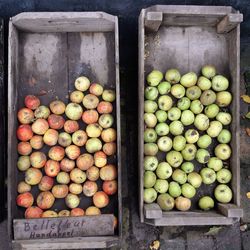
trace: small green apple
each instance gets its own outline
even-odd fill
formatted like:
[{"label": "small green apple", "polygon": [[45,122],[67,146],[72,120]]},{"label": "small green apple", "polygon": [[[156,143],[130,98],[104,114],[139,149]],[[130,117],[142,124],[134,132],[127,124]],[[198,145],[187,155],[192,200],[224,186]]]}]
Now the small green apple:
[{"label": "small green apple", "polygon": [[191,102],[190,109],[194,114],[200,114],[203,110],[204,107],[200,101],[201,100],[194,100]]},{"label": "small green apple", "polygon": [[198,114],[195,118],[194,122],[194,126],[199,130],[203,131],[208,129],[209,125],[209,119],[206,115],[202,114]]},{"label": "small green apple", "polygon": [[181,122],[182,122],[184,126],[188,126],[194,123],[195,117],[192,111],[188,110],[184,110],[181,115]]},{"label": "small green apple", "polygon": [[163,179],[169,179],[167,178],[171,177],[172,173],[172,167],[166,162],[162,162],[160,163],[159,163],[157,168],[156,170],[156,174],[158,178]]},{"label": "small green apple", "polygon": [[191,162],[184,162],[181,166],[181,168],[184,172],[188,174],[189,173],[193,172],[194,170],[194,164]]},{"label": "small green apple", "polygon": [[198,79],[197,86],[203,91],[210,89],[212,84],[210,80],[207,78],[203,76],[200,76]]},{"label": "small green apple", "polygon": [[210,144],[211,146],[212,140],[212,139],[209,135],[205,134],[203,135],[198,139],[197,143],[198,147],[203,148],[205,149],[209,147]]},{"label": "small green apple", "polygon": [[160,83],[163,78],[163,76],[162,72],[161,72],[158,70],[154,70],[150,72],[147,76],[147,81],[148,85],[152,86],[156,86]]},{"label": "small green apple", "polygon": [[185,197],[190,199],[194,197],[196,193],[196,189],[190,184],[188,183],[184,183],[181,188],[182,191],[182,195]]},{"label": "small green apple", "polygon": [[197,77],[196,73],[192,72],[189,72],[185,74],[181,77],[180,82],[183,86],[187,88],[190,87],[194,86],[195,85],[197,81]]},{"label": "small green apple", "polygon": [[158,121],[158,122],[162,123],[166,121],[167,119],[167,112],[162,110],[157,110],[155,114]]},{"label": "small green apple", "polygon": [[144,174],[144,187],[146,188],[150,188],[154,186],[156,182],[156,176],[154,172],[150,171],[146,171]]},{"label": "small green apple", "polygon": [[171,196],[175,198],[180,196],[181,194],[181,188],[179,184],[180,183],[174,182],[176,181],[171,181],[169,184],[169,186],[168,191]]},{"label": "small green apple", "polygon": [[169,185],[167,180],[159,179],[157,179],[155,184],[154,187],[154,188],[157,192],[163,194],[161,193],[166,193],[168,189],[168,187]]},{"label": "small green apple", "polygon": [[217,170],[218,172],[221,168],[222,170],[223,164],[222,160],[217,158],[218,157],[211,157],[208,162],[207,164],[208,168],[210,168],[217,172]]},{"label": "small green apple", "polygon": [[213,138],[218,136],[222,130],[223,126],[222,125],[219,121],[211,121],[207,130],[207,134],[211,137]]},{"label": "small green apple", "polygon": [[220,170],[217,173],[217,181],[220,183],[225,184],[230,182],[232,177],[231,171],[227,169],[224,168]]},{"label": "small green apple", "polygon": [[225,107],[229,106],[232,100],[232,94],[230,92],[226,91],[220,91],[222,92],[218,92],[216,96],[216,102],[219,107]]},{"label": "small green apple", "polygon": [[222,129],[220,133],[217,138],[218,142],[224,144],[229,143],[231,140],[231,133],[230,131],[226,129]]},{"label": "small green apple", "polygon": [[225,144],[218,144],[215,148],[215,156],[224,161],[230,158],[231,154],[231,147],[230,149],[229,145]]},{"label": "small green apple", "polygon": [[184,149],[186,144],[186,140],[183,136],[179,135],[177,136],[175,136],[173,140],[173,149],[176,151],[180,151]]},{"label": "small green apple", "polygon": [[155,127],[157,123],[157,119],[156,116],[152,113],[145,113],[144,116],[144,121],[147,127],[151,128]]},{"label": "small green apple", "polygon": [[179,110],[177,107],[172,107],[168,112],[168,119],[171,121],[178,120],[180,118],[181,114],[180,108]]},{"label": "small green apple", "polygon": [[147,128],[144,132],[144,141],[148,143],[152,143],[156,142],[157,138],[157,134],[154,129],[150,128]]},{"label": "small green apple", "polygon": [[152,203],[156,200],[157,196],[157,193],[154,188],[147,188],[145,189],[144,190],[144,202],[147,203]]},{"label": "small green apple", "polygon": [[188,143],[192,144],[197,142],[199,138],[199,134],[197,130],[193,129],[188,129],[185,133],[185,138],[187,142]]},{"label": "small green apple", "polygon": [[196,159],[199,163],[204,164],[208,162],[210,158],[210,153],[205,149],[198,149],[196,155]]},{"label": "small green apple", "polygon": [[216,68],[212,65],[204,65],[201,70],[203,76],[204,76],[209,79],[213,78],[216,74]]},{"label": "small green apple", "polygon": [[196,172],[191,172],[190,174],[189,172],[187,179],[188,181],[193,187],[198,188],[201,186],[202,182],[202,177]]},{"label": "small green apple", "polygon": [[175,84],[179,82],[181,78],[181,76],[178,70],[176,69],[170,69],[166,71],[165,75],[165,79],[172,84]]},{"label": "small green apple", "polygon": [[168,194],[166,193],[164,194],[160,194],[157,199],[157,203],[160,207],[161,209],[165,211],[169,211],[173,209],[175,204],[174,200],[175,199]]},{"label": "small green apple", "polygon": [[198,204],[201,209],[206,211],[211,209],[214,208],[214,201],[211,197],[207,196],[204,196],[200,198]]},{"label": "small green apple", "polygon": [[171,150],[172,146],[172,139],[170,137],[164,136],[162,137],[160,137],[157,142],[158,147],[160,151],[165,152],[167,152]]},{"label": "small green apple", "polygon": [[153,101],[157,98],[159,93],[157,88],[155,87],[148,86],[145,90],[145,97],[147,100],[151,100]]},{"label": "small green apple", "polygon": [[207,106],[206,107],[204,111],[205,115],[207,115],[208,118],[215,118],[219,112],[219,108],[218,105],[214,104],[211,104]]},{"label": "small green apple", "polygon": [[144,101],[144,109],[145,113],[155,113],[158,107],[157,103],[153,101],[149,100],[145,100],[147,101]]},{"label": "small green apple", "polygon": [[180,184],[182,184],[186,183],[187,179],[187,175],[184,171],[179,169],[175,169],[173,172],[172,177],[172,179]]},{"label": "small green apple", "polygon": [[147,156],[155,156],[158,152],[158,148],[157,144],[153,143],[147,143],[145,144],[144,145],[144,154]]},{"label": "small green apple", "polygon": [[218,202],[223,203],[229,203],[232,199],[232,195],[233,197],[232,191],[227,185],[223,184],[220,184],[215,188],[214,193],[215,197]]},{"label": "small green apple", "polygon": [[179,121],[172,121],[169,126],[169,130],[171,134],[175,136],[180,135],[183,133],[184,129],[184,128],[183,124]]},{"label": "small green apple", "polygon": [[227,78],[221,75],[217,75],[212,78],[212,89],[218,92],[220,91],[224,91],[224,90],[228,89],[229,85],[229,82]]},{"label": "small green apple", "polygon": [[152,171],[156,170],[156,169],[158,165],[158,159],[154,156],[148,156],[144,157],[144,169],[147,170]]},{"label": "small green apple", "polygon": [[171,109],[172,105],[173,105],[173,101],[171,97],[167,95],[163,95],[159,97],[158,102],[159,109],[163,110],[164,111],[169,111],[167,110]]},{"label": "small green apple", "polygon": [[189,161],[193,160],[195,157],[197,150],[196,146],[193,144],[186,144],[185,148],[181,151],[182,157],[183,155],[184,160]]},{"label": "small green apple", "polygon": [[216,96],[215,92],[209,89],[210,90],[205,90],[201,95],[200,100],[202,104],[206,106],[211,104],[215,102],[216,100]]},{"label": "small green apple", "polygon": [[173,151],[168,152],[166,156],[166,159],[169,164],[173,167],[177,168],[178,167],[182,164],[183,160],[183,158],[180,152],[172,150]]},{"label": "small green apple", "polygon": [[181,110],[187,110],[190,106],[191,101],[186,97],[182,97],[182,98],[178,100],[177,105],[177,107]]},{"label": "small green apple", "polygon": [[184,97],[185,93],[185,88],[180,84],[174,84],[176,85],[172,85],[171,89],[171,93],[175,98],[179,99],[183,97]]},{"label": "small green apple", "polygon": [[161,82],[158,86],[158,90],[161,95],[164,95],[169,93],[171,88],[171,84],[169,82],[163,81],[165,82]]},{"label": "small green apple", "polygon": [[231,123],[232,119],[231,114],[226,112],[219,112],[216,117],[216,119],[222,123],[224,125],[229,125]]},{"label": "small green apple", "polygon": [[186,96],[191,100],[195,100],[199,98],[201,95],[201,89],[197,86],[194,86],[187,88],[186,92]]},{"label": "small green apple", "polygon": [[215,182],[216,178],[216,174],[214,170],[209,168],[203,168],[200,172],[200,174],[202,178],[203,183],[206,184],[211,184]]},{"label": "small green apple", "polygon": [[168,134],[169,132],[169,126],[165,123],[158,123],[155,128],[156,133],[160,136],[164,136]]}]

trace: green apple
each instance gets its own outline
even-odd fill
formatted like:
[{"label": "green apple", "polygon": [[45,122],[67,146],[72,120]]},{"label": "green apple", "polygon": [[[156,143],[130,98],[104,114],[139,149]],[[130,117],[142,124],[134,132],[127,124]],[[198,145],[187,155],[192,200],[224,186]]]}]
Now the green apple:
[{"label": "green apple", "polygon": [[193,160],[195,157],[197,150],[196,146],[193,144],[186,144],[185,148],[181,151],[181,153],[183,157],[184,160],[189,161]]},{"label": "green apple", "polygon": [[177,105],[177,107],[181,110],[187,110],[190,106],[191,101],[186,97],[182,97],[182,98],[178,100]]},{"label": "green apple", "polygon": [[216,74],[216,68],[212,65],[204,65],[201,70],[203,76],[204,76],[209,79],[213,78]]},{"label": "green apple", "polygon": [[169,132],[169,126],[165,123],[158,123],[155,128],[156,133],[160,136],[164,136],[168,134]]},{"label": "green apple", "polygon": [[176,69],[170,69],[166,71],[165,75],[165,79],[172,84],[175,84],[179,82],[181,78],[181,76],[178,70]]},{"label": "green apple", "polygon": [[219,107],[225,107],[229,106],[232,100],[232,94],[230,92],[226,91],[220,91],[222,92],[218,92],[216,96],[216,102]]},{"label": "green apple", "polygon": [[148,86],[145,90],[145,97],[147,100],[151,100],[153,101],[157,98],[159,93],[157,88],[155,87]]},{"label": "green apple", "polygon": [[172,146],[172,139],[170,137],[164,136],[162,137],[160,137],[157,142],[158,147],[160,151],[165,152],[167,152],[171,150]]},{"label": "green apple", "polygon": [[214,91],[210,90],[205,90],[201,95],[200,100],[202,104],[206,106],[211,104],[215,102],[216,100],[216,93]]},{"label": "green apple", "polygon": [[191,162],[184,162],[183,164],[182,162],[181,169],[186,173],[190,173],[194,171],[194,164]]},{"label": "green apple", "polygon": [[168,112],[168,119],[172,121],[177,120],[180,118],[181,114],[180,108],[179,110],[177,107],[172,107]]},{"label": "green apple", "polygon": [[157,123],[157,119],[156,116],[152,113],[145,113],[144,116],[144,121],[147,127],[151,128],[155,127]]},{"label": "green apple", "polygon": [[164,193],[166,194],[160,194],[157,199],[157,204],[159,205],[162,210],[167,211],[171,210],[173,209],[175,204],[174,199],[174,198],[170,196],[171,195]]},{"label": "green apple", "polygon": [[197,86],[203,91],[210,89],[212,84],[210,80],[207,78],[203,76],[200,76],[198,79]]},{"label": "green apple", "polygon": [[162,81],[163,77],[162,71],[161,73],[159,70],[154,70],[150,72],[147,76],[147,81],[148,85],[152,86],[156,86]]},{"label": "green apple", "polygon": [[188,129],[185,133],[185,138],[187,142],[188,143],[192,144],[197,142],[199,138],[199,134],[197,130],[193,129]]},{"label": "green apple", "polygon": [[211,209],[214,208],[214,201],[211,197],[207,196],[204,196],[200,198],[198,204],[201,209],[206,211]]},{"label": "green apple", "polygon": [[176,209],[180,210],[181,211],[186,211],[190,209],[191,205],[191,200],[188,198],[180,196],[181,197],[176,198],[175,203]]},{"label": "green apple", "polygon": [[171,196],[175,198],[180,196],[181,194],[181,188],[179,184],[179,183],[172,181],[169,183],[169,186],[168,191]]},{"label": "green apple", "polygon": [[206,107],[204,111],[205,115],[207,115],[208,118],[215,118],[219,112],[219,108],[218,105],[214,104],[211,104],[207,106]]},{"label": "green apple", "polygon": [[176,151],[180,151],[184,149],[186,144],[186,140],[183,136],[179,135],[177,136],[175,136],[173,140],[173,149]]},{"label": "green apple", "polygon": [[102,146],[102,143],[100,139],[96,138],[91,138],[89,139],[88,139],[85,145],[86,151],[89,153],[94,153],[101,150]]},{"label": "green apple", "polygon": [[171,109],[172,105],[173,105],[173,101],[171,97],[167,95],[163,95],[159,97],[158,102],[159,109],[166,111],[169,111],[167,110]]},{"label": "green apple", "polygon": [[194,122],[194,126],[199,130],[204,131],[208,129],[209,125],[209,119],[206,115],[202,114],[197,114],[199,115],[196,115]]},{"label": "green apple", "polygon": [[158,121],[158,122],[162,123],[166,121],[167,119],[167,112],[162,110],[157,110],[155,114]]},{"label": "green apple", "polygon": [[197,86],[194,86],[187,88],[186,92],[186,96],[191,100],[195,100],[199,98],[201,95],[201,89]]},{"label": "green apple", "polygon": [[184,129],[184,128],[183,124],[179,121],[172,121],[169,126],[170,133],[175,136],[180,135],[183,133]]},{"label": "green apple", "polygon": [[190,109],[194,114],[200,114],[203,110],[204,107],[200,101],[201,100],[194,100],[191,102]]},{"label": "green apple", "polygon": [[209,168],[203,168],[200,172],[200,174],[202,178],[203,183],[206,184],[211,184],[215,182],[216,178],[216,174],[214,170]]},{"label": "green apple", "polygon": [[172,85],[171,89],[171,93],[175,98],[179,99],[183,97],[184,97],[185,93],[185,88],[180,84],[174,84],[176,85]]},{"label": "green apple", "polygon": [[194,123],[195,117],[192,111],[188,110],[184,110],[181,115],[181,122],[182,122],[184,126],[188,126]]},{"label": "green apple", "polygon": [[156,169],[158,165],[158,159],[154,156],[145,156],[144,159],[144,169],[147,170],[152,171],[156,170]]},{"label": "green apple", "polygon": [[157,192],[163,194],[161,193],[166,193],[168,189],[168,185],[169,185],[167,180],[159,179],[157,179],[155,184],[154,187],[154,188]]},{"label": "green apple", "polygon": [[216,119],[222,123],[224,125],[229,125],[231,123],[232,119],[231,114],[226,112],[219,112],[216,117]]},{"label": "green apple", "polygon": [[224,161],[230,158],[231,154],[231,147],[230,149],[229,145],[225,144],[218,144],[215,148],[215,156]]},{"label": "green apple", "polygon": [[212,142],[212,140],[210,136],[206,134],[205,134],[200,137],[199,138],[197,142],[198,147],[206,149]]},{"label": "green apple", "polygon": [[144,174],[144,187],[146,188],[150,188],[154,186],[156,182],[156,178],[157,180],[155,173],[151,171],[146,171]]},{"label": "green apple", "polygon": [[194,86],[195,85],[197,81],[197,77],[196,73],[192,72],[189,72],[185,74],[181,77],[180,82],[183,86],[187,88],[190,87]]},{"label": "green apple", "polygon": [[145,100],[147,101],[144,101],[144,111],[147,113],[155,113],[158,107],[157,103],[153,101],[149,100]]},{"label": "green apple", "polygon": [[220,133],[217,138],[218,142],[224,144],[229,143],[231,140],[231,133],[230,131],[226,129],[222,129]]},{"label": "green apple", "polygon": [[187,198],[191,198],[190,199],[194,197],[196,193],[196,189],[190,184],[188,183],[184,183],[186,184],[183,184],[181,188],[182,192],[182,195]]},{"label": "green apple", "polygon": [[157,193],[154,188],[147,188],[145,189],[144,190],[144,202],[147,203],[152,203],[156,200],[157,196]]},{"label": "green apple", "polygon": [[144,145],[144,154],[147,156],[155,156],[158,152],[158,148],[157,144],[153,143],[147,143],[145,144]]},{"label": "green apple", "polygon": [[221,75],[217,75],[212,78],[212,89],[218,92],[220,91],[224,91],[224,90],[228,89],[229,85],[229,82],[227,78]]},{"label": "green apple", "polygon": [[210,158],[210,153],[205,149],[198,149],[196,155],[196,159],[199,163],[204,164],[208,162]]},{"label": "green apple", "polygon": [[222,130],[223,126],[222,125],[219,121],[211,121],[207,130],[207,134],[211,137],[213,138],[218,136]]},{"label": "green apple", "polygon": [[227,169],[224,168],[220,170],[217,173],[217,181],[220,183],[225,184],[230,182],[232,177],[231,171]]},{"label": "green apple", "polygon": [[187,182],[187,175],[183,170],[179,169],[175,169],[173,172],[172,177],[172,179],[180,184],[183,184]]},{"label": "green apple", "polygon": [[144,132],[144,141],[148,143],[152,143],[156,142],[157,138],[157,134],[155,130],[151,128],[147,128]]},{"label": "green apple", "polygon": [[202,177],[196,172],[191,172],[190,174],[189,172],[187,179],[190,184],[195,188],[199,188],[201,186],[202,182]]},{"label": "green apple", "polygon": [[166,159],[169,164],[173,167],[177,168],[178,167],[182,164],[183,160],[183,158],[180,152],[172,150],[173,151],[168,152],[166,156]]},{"label": "green apple", "polygon": [[161,82],[158,86],[158,90],[161,95],[164,95],[169,93],[171,88],[171,84],[169,82],[163,81],[165,82]]},{"label": "green apple", "polygon": [[229,203],[232,199],[232,195],[233,197],[232,191],[227,185],[223,184],[220,184],[215,188],[214,193],[215,197],[218,202],[223,203]]},{"label": "green apple", "polygon": [[156,170],[156,174],[158,178],[163,179],[169,179],[167,178],[171,177],[172,173],[172,167],[166,162],[162,162],[160,163],[159,163],[157,168]]},{"label": "green apple", "polygon": [[218,172],[221,168],[222,170],[223,164],[222,160],[221,160],[216,157],[211,157],[208,162],[207,164],[208,168],[210,168],[217,172],[217,170]]}]

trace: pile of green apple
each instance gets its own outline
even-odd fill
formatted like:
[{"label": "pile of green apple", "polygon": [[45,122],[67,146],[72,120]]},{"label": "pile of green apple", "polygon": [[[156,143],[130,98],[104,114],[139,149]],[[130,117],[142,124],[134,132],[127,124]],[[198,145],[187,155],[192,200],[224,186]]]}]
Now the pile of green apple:
[{"label": "pile of green apple", "polygon": [[[144,203],[150,203],[157,202],[161,209],[167,211],[175,208],[182,211],[189,210],[192,203],[191,199],[195,196],[199,187],[203,184],[208,185],[217,184],[214,190],[214,196],[207,195],[200,198],[198,204],[201,209],[208,210],[214,207],[214,198],[220,203],[229,203],[232,199],[232,190],[227,184],[231,182],[232,175],[226,164],[231,155],[231,149],[229,145],[231,138],[231,132],[227,129],[232,119],[231,115],[227,110],[232,100],[232,94],[227,90],[229,86],[229,82],[227,78],[221,75],[217,74],[215,67],[211,65],[204,65],[201,70],[201,76],[198,77],[196,73],[192,72],[187,73],[181,76],[177,69],[169,69],[165,74],[165,80],[163,73],[155,69],[147,75],[147,86],[145,87],[144,118],[145,127],[144,134]],[[164,153],[164,161],[160,162],[159,158]],[[198,167],[201,163],[202,169],[198,172]]]}]

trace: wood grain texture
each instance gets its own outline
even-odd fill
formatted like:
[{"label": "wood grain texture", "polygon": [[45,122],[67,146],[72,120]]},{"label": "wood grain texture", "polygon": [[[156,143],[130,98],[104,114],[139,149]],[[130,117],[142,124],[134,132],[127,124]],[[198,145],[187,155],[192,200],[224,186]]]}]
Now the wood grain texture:
[{"label": "wood grain texture", "polygon": [[233,29],[239,24],[243,21],[243,15],[241,14],[227,14],[217,25],[217,32],[220,33],[227,33],[231,31]]}]

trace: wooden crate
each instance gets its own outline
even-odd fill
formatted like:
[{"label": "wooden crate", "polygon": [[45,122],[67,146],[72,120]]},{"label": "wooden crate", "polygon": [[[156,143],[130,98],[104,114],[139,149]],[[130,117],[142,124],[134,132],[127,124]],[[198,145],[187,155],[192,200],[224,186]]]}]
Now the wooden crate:
[{"label": "wooden crate", "polygon": [[[139,173],[140,193],[139,197],[140,215],[141,221],[152,225],[161,226],[198,225],[221,225],[232,224],[238,221],[244,211],[240,208],[240,165],[239,158],[240,148],[239,137],[240,131],[239,122],[240,114],[239,110],[240,58],[240,22],[242,22],[242,14],[230,7],[200,6],[165,6],[157,5],[142,10],[139,19],[139,118]],[[232,133],[232,140],[231,142],[232,154],[230,161],[230,165],[233,176],[231,183],[233,194],[233,204],[218,204],[217,208],[213,211],[203,212],[197,209],[197,205],[191,206],[191,211],[185,212],[172,211],[170,212],[165,212],[161,210],[157,203],[149,204],[144,204],[143,199],[143,180],[144,168],[143,164],[144,154],[143,140],[144,124],[144,99],[145,77],[152,69],[157,69],[163,72],[170,68],[178,68],[182,74],[191,71],[199,72],[201,67],[206,64],[211,64],[215,65],[219,73],[229,77],[230,83],[230,90],[233,94],[233,101],[230,108],[233,119],[230,129]],[[214,186],[210,187],[203,185],[197,191],[197,195],[192,199],[196,205],[199,198],[208,192],[212,193]],[[196,164],[195,169],[199,171],[201,166]]]},{"label": "wooden crate", "polygon": [[[22,13],[10,19],[9,26],[9,72],[8,95],[8,209],[9,235],[15,249],[72,249],[95,248],[106,248],[119,244],[121,233],[122,210],[121,201],[121,171],[120,120],[119,63],[118,32],[118,17],[101,12],[45,12],[41,13]],[[110,198],[110,204],[102,210],[103,214],[99,216],[93,216],[44,219],[24,219],[24,210],[16,206],[17,184],[24,176],[16,169],[17,155],[17,149],[16,129],[18,125],[16,116],[19,108],[23,107],[24,97],[28,94],[39,95],[43,105],[47,105],[57,98],[68,103],[68,93],[74,89],[74,80],[81,75],[85,75],[94,82],[100,82],[104,87],[116,90],[116,100],[114,107],[115,122],[117,131],[117,155],[110,160],[118,166],[118,193]],[[91,204],[91,199],[83,197],[79,206],[86,208]],[[52,208],[66,209],[63,199],[59,199]],[[114,232],[113,225],[113,210],[118,218],[118,227]],[[80,123],[81,127],[85,125]],[[39,191],[35,190],[35,194]]]}]

